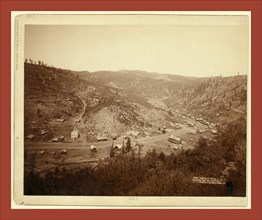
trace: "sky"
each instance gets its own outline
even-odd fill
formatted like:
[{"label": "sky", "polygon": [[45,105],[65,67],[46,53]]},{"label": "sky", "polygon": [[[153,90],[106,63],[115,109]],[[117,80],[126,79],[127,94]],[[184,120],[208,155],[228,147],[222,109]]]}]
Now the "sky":
[{"label": "sky", "polygon": [[26,25],[25,30],[25,58],[36,61],[40,60],[47,64],[66,69],[79,71],[120,70],[140,70],[188,76],[204,77],[221,75],[226,76],[248,73],[248,53],[249,49],[248,38],[248,24],[247,19],[243,18],[248,16],[234,16],[234,22],[230,22],[230,15],[221,22],[219,16],[217,22],[210,24],[207,16],[206,21],[202,19],[200,24],[192,15],[186,24],[178,21],[175,25],[61,25]]}]

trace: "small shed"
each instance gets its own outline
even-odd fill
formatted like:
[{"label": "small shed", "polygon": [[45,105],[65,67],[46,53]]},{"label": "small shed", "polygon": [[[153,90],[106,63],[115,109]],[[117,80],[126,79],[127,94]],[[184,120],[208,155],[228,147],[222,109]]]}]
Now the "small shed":
[{"label": "small shed", "polygon": [[64,149],[59,153],[63,154],[67,154],[67,150],[65,149]]},{"label": "small shed", "polygon": [[80,118],[76,118],[72,120],[76,123],[82,122],[81,121],[81,119]]},{"label": "small shed", "polygon": [[62,118],[56,118],[54,119],[50,119],[54,122],[64,122],[66,120]]},{"label": "small shed", "polygon": [[53,142],[62,142],[64,140],[64,136],[62,134],[61,136],[53,138],[52,141]]},{"label": "small shed", "polygon": [[44,129],[40,131],[42,135],[49,133],[48,132],[48,130],[46,129]]},{"label": "small shed", "polygon": [[52,142],[58,142],[58,138],[56,137],[52,139]]},{"label": "small shed", "polygon": [[121,150],[123,146],[122,144],[116,144],[118,145],[114,145],[113,149],[116,150]]},{"label": "small shed", "polygon": [[58,137],[58,141],[63,141],[65,137],[62,135]]},{"label": "small shed", "polygon": [[212,129],[214,130],[211,130],[212,135],[213,134],[217,134],[218,133],[216,129]]},{"label": "small shed", "polygon": [[175,145],[173,145],[173,149],[176,150],[180,149],[179,148],[179,146]]},{"label": "small shed", "polygon": [[97,150],[95,146],[93,145],[90,146],[90,151],[93,152],[97,152]]},{"label": "small shed", "polygon": [[32,134],[30,134],[26,136],[27,139],[32,140],[34,137],[34,135]]},{"label": "small shed", "polygon": [[105,141],[109,139],[104,135],[102,136],[98,135],[97,137],[97,141]]},{"label": "small shed", "polygon": [[191,134],[196,135],[197,134],[197,130],[192,129],[188,131],[187,134]]}]

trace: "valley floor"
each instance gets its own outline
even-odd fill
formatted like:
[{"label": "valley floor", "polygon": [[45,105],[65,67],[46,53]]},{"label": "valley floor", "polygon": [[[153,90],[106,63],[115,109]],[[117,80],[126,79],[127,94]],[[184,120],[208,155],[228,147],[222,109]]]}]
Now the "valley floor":
[{"label": "valley floor", "polygon": [[[120,136],[114,141],[110,140],[106,141],[87,142],[83,134],[81,138],[74,141],[67,138],[62,142],[53,143],[55,142],[39,140],[41,141],[25,141],[25,173],[30,169],[32,157],[35,157],[34,162],[34,170],[38,173],[44,173],[57,167],[65,167],[68,169],[77,169],[78,167],[89,166],[96,166],[98,163],[106,158],[110,157],[110,152],[113,141],[115,145],[122,144],[124,136]],[[193,149],[201,134],[190,134],[191,129],[193,128],[181,123],[181,128],[179,129],[167,131],[165,134],[158,134],[154,136],[135,138],[134,140],[142,146],[139,153],[142,157],[149,151],[154,149],[158,152],[162,152],[168,155],[172,153],[177,153],[182,150]],[[168,141],[169,135],[174,135],[180,137],[183,143],[179,146]],[[90,146],[92,145],[96,146],[97,151],[96,153],[90,152]],[[198,122],[197,122],[195,126],[200,127],[203,129],[209,127]],[[208,130],[202,135],[210,138],[213,136]],[[62,150],[66,150],[66,154],[61,154]],[[134,149],[136,153],[138,149]]]}]

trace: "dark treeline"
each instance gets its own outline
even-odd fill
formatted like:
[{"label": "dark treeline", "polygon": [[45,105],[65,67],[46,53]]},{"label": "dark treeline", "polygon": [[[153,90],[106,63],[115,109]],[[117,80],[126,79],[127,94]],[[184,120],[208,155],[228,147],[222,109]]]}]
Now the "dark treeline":
[{"label": "dark treeline", "polygon": [[33,172],[25,175],[24,188],[25,195],[70,195],[123,196],[227,196],[227,189],[225,185],[213,185],[192,183],[193,176],[212,177],[219,178],[228,165],[228,162],[234,162],[237,168],[237,171],[229,170],[226,179],[233,182],[233,196],[245,196],[246,192],[246,126],[245,119],[242,118],[230,124],[226,130],[220,132],[218,136],[212,140],[208,140],[204,138],[200,138],[195,149],[191,150],[183,151],[177,154],[166,155],[162,152],[150,151],[142,159],[134,154],[121,154],[117,157],[111,158],[100,164],[95,168],[87,167],[73,172],[65,169],[66,168],[47,173],[44,178]]}]

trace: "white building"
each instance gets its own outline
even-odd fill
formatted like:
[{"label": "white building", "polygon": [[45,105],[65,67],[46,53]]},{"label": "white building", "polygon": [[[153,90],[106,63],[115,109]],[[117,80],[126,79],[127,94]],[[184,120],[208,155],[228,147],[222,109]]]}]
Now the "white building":
[{"label": "white building", "polygon": [[71,133],[71,137],[73,140],[77,140],[75,139],[79,138],[79,132],[75,127],[74,129]]}]

